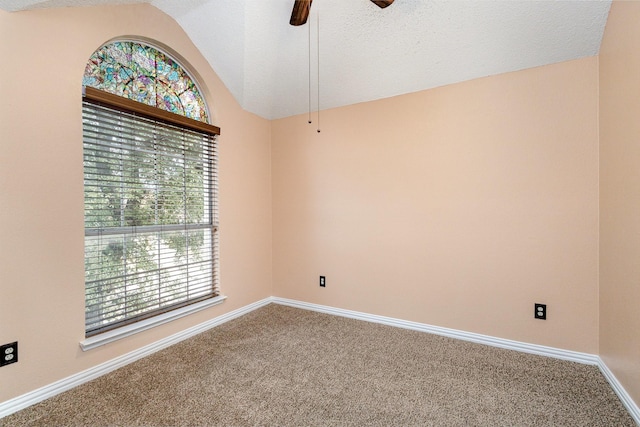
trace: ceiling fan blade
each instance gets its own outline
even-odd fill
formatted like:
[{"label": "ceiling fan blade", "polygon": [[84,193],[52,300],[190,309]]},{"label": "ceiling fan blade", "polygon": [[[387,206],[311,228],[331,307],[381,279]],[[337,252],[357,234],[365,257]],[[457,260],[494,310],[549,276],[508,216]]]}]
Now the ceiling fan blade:
[{"label": "ceiling fan blade", "polygon": [[393,0],[370,0],[374,3],[381,8],[385,8],[390,5],[395,1]]},{"label": "ceiling fan blade", "polygon": [[306,23],[308,18],[312,0],[295,0],[290,20],[290,24],[294,26],[298,26],[302,25]]}]

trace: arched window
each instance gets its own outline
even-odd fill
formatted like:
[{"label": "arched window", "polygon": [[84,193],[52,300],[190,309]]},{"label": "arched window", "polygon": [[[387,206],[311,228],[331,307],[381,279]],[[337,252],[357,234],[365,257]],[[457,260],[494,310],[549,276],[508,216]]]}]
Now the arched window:
[{"label": "arched window", "polygon": [[154,47],[134,42],[120,41],[108,44],[97,50],[90,58],[85,69],[83,85],[91,87],[127,98],[199,121],[208,122],[208,118],[205,103],[195,82],[178,62]]},{"label": "arched window", "polygon": [[83,80],[83,131],[85,218],[85,327],[87,339],[83,343],[84,350],[104,343],[104,336],[128,335],[220,301],[217,274],[218,269],[217,156],[216,137],[221,130],[209,124],[206,105],[194,81],[177,61],[154,47],[135,42],[119,41],[101,47],[88,59]]}]

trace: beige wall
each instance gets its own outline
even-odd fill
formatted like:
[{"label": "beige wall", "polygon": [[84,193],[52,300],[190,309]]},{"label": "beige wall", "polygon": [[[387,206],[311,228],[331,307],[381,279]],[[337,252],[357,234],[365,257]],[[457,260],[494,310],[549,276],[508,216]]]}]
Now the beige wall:
[{"label": "beige wall", "polygon": [[612,5],[600,52],[600,264],[600,353],[602,358],[635,401],[640,405],[640,61],[640,2],[616,2]]},{"label": "beige wall", "polygon": [[[19,363],[0,368],[0,402],[22,394],[86,369],[224,313],[271,295],[271,175],[270,122],[245,112],[239,107],[208,64],[175,21],[150,5],[113,7],[73,8],[15,13],[0,12],[0,197],[0,344],[19,340]],[[229,297],[223,304],[112,344],[83,353],[78,344],[84,338],[83,189],[81,119],[81,81],[85,63],[93,51],[110,39],[126,35],[149,38],[167,46],[180,54],[200,76],[211,108],[214,123],[222,128],[220,143],[221,275],[223,292]]]},{"label": "beige wall", "polygon": [[[272,137],[274,272],[274,295],[283,297],[588,353],[598,353],[598,197],[597,58],[593,57],[458,84],[378,101],[323,111],[321,133],[302,116],[273,121]],[[534,302],[548,303],[548,321],[533,319]],[[327,275],[327,288],[318,287],[318,275]]]}]

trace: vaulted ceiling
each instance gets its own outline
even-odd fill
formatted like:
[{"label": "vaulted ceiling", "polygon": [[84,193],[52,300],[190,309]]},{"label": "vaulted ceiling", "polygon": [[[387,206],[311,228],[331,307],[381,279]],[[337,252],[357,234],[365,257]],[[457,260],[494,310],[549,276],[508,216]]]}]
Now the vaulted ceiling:
[{"label": "vaulted ceiling", "polygon": [[526,0],[398,0],[383,10],[368,0],[314,0],[307,25],[289,26],[294,0],[1,0],[0,8],[11,12],[39,8],[115,4],[150,3],[175,19],[184,29],[244,109],[269,119],[285,117],[318,109],[323,109],[378,99],[502,73],[590,56],[598,54],[611,1],[557,0],[540,1]]}]

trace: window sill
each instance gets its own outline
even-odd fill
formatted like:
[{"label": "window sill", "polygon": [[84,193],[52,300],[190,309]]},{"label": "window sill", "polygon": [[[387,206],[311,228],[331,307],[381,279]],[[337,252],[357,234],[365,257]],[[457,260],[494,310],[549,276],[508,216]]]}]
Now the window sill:
[{"label": "window sill", "polygon": [[121,339],[180,318],[204,309],[220,304],[226,299],[226,296],[219,296],[175,310],[138,322],[129,325],[87,338],[79,343],[83,352]]}]

